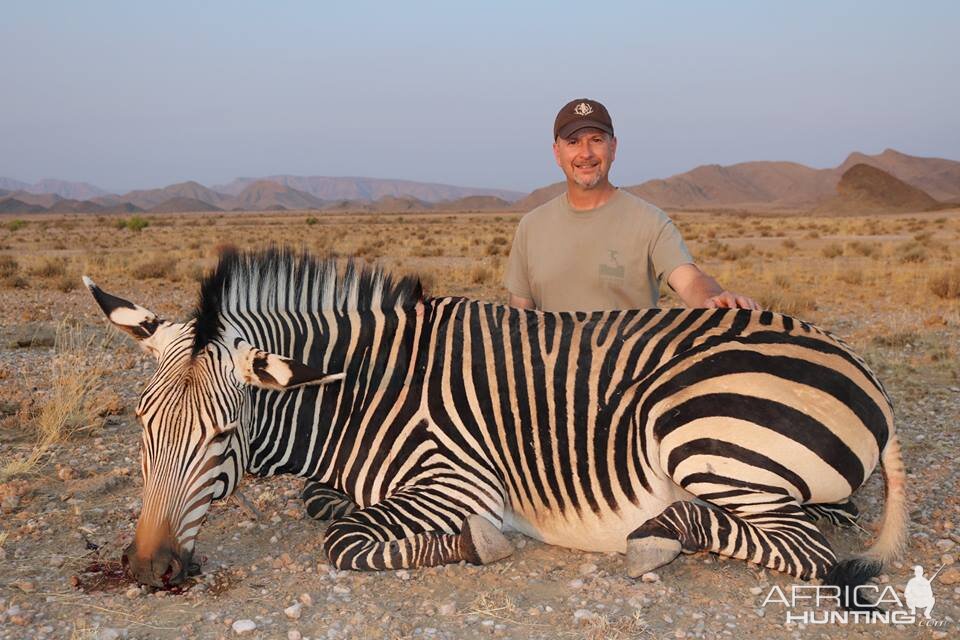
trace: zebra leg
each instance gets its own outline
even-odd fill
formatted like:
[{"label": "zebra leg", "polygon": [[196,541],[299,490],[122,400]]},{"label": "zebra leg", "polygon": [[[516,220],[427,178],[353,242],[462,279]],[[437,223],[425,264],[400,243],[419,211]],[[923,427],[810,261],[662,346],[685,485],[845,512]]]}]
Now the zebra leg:
[{"label": "zebra leg", "polygon": [[659,515],[649,520],[627,537],[627,572],[633,578],[671,561],[680,551],[691,552],[706,550],[726,556],[746,560],[802,579],[823,578],[836,563],[836,557],[829,544],[800,506],[791,497],[791,502],[772,503],[762,500],[752,505],[740,503],[734,513],[712,504],[686,501],[675,501]]},{"label": "zebra leg", "polygon": [[319,520],[334,520],[355,511],[357,507],[355,503],[345,494],[317,481],[307,480],[301,495],[304,502],[306,511],[311,518]]},{"label": "zebra leg", "polygon": [[511,555],[513,549],[498,527],[485,517],[451,505],[450,501],[437,498],[439,494],[418,488],[399,491],[388,499],[335,520],[328,527],[323,545],[332,565],[340,569],[375,570],[427,567],[464,561],[474,564],[487,564]]},{"label": "zebra leg", "polygon": [[850,499],[840,503],[808,504],[801,505],[804,511],[814,520],[825,519],[832,523],[833,525],[843,527],[853,527],[857,526],[857,520],[859,516],[859,510]]}]

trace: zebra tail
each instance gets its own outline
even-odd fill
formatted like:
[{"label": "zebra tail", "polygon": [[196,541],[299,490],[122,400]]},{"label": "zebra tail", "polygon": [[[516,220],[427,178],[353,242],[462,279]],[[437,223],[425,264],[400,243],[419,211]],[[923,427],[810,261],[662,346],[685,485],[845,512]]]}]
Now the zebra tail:
[{"label": "zebra tail", "polygon": [[885,504],[879,534],[873,545],[857,556],[837,563],[825,576],[823,583],[840,587],[842,601],[845,608],[853,610],[870,610],[872,606],[854,601],[853,596],[853,588],[863,584],[880,573],[884,563],[892,561],[898,558],[906,545],[908,517],[905,486],[906,482],[906,473],[902,460],[899,441],[895,433],[888,441],[882,453],[881,458],[885,482]]}]

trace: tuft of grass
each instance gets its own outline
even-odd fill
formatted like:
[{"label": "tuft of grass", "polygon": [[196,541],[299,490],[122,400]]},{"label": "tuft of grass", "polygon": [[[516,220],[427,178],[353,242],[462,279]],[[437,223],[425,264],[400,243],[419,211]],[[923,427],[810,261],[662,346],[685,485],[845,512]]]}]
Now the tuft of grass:
[{"label": "tuft of grass", "polygon": [[0,470],[0,483],[14,476],[27,474],[38,466],[52,446],[65,441],[78,432],[99,428],[102,423],[99,419],[101,411],[99,395],[103,388],[103,378],[108,368],[106,357],[110,333],[106,340],[83,333],[82,329],[72,322],[64,321],[58,326],[54,346],[54,353],[50,361],[48,394],[40,400],[36,413],[25,417],[27,426],[36,431],[36,440],[31,450],[24,455],[7,462]]},{"label": "tuft of grass", "polygon": [[795,317],[802,317],[807,313],[817,309],[816,301],[809,295],[799,292],[789,291],[782,289],[763,291],[757,296],[757,300],[762,308]]},{"label": "tuft of grass", "polygon": [[917,241],[913,240],[904,243],[897,247],[896,252],[901,263],[921,263],[926,261],[928,257],[927,251],[925,247]]},{"label": "tuft of grass", "polygon": [[4,279],[16,275],[19,269],[19,264],[12,256],[6,255],[0,255],[0,278]]},{"label": "tuft of grass", "polygon": [[30,270],[31,275],[44,279],[59,279],[67,276],[67,267],[66,260],[59,258],[47,258],[39,265]]},{"label": "tuft of grass", "polygon": [[134,278],[141,279],[164,279],[174,281],[178,280],[176,259],[168,257],[159,257],[142,262],[131,269],[131,274]]},{"label": "tuft of grass", "polygon": [[843,247],[838,243],[834,242],[829,244],[822,248],[821,253],[825,258],[831,259],[843,255]]},{"label": "tuft of grass", "polygon": [[21,219],[15,219],[8,222],[6,226],[9,232],[15,232],[27,225],[27,222]]},{"label": "tuft of grass", "polygon": [[960,266],[956,266],[952,269],[944,271],[932,278],[929,284],[930,291],[939,298],[944,299],[956,299],[960,298]]}]

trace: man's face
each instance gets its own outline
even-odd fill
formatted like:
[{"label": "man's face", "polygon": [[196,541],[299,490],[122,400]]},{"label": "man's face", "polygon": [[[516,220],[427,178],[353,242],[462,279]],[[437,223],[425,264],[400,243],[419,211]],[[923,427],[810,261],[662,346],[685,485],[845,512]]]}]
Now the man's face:
[{"label": "man's face", "polygon": [[553,147],[556,160],[569,181],[573,182],[585,189],[591,189],[607,183],[608,174],[616,153],[616,138],[600,130],[592,128],[586,128],[575,132],[567,138],[557,138]]}]

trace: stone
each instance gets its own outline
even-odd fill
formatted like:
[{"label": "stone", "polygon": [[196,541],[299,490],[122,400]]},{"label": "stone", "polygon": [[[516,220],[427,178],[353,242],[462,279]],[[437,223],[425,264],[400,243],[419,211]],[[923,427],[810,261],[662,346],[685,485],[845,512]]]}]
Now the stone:
[{"label": "stone", "polygon": [[410,579],[410,575],[408,571],[404,570],[398,570],[395,574],[397,578],[403,581],[406,581]]},{"label": "stone", "polygon": [[656,583],[660,581],[660,577],[657,573],[653,572],[646,572],[641,575],[641,581],[645,583]]},{"label": "stone", "polygon": [[308,593],[302,593],[299,597],[299,602],[305,606],[312,606],[313,602],[311,595]]},{"label": "stone", "polygon": [[301,617],[302,608],[302,604],[298,602],[293,605],[288,607],[284,610],[284,614],[289,618],[295,620]]},{"label": "stone", "polygon": [[946,552],[951,550],[955,545],[954,541],[948,538],[944,538],[937,541],[936,546],[940,552]]},{"label": "stone", "polygon": [[234,622],[231,626],[235,634],[242,635],[254,631],[257,627],[254,621],[247,619],[242,619]]},{"label": "stone", "polygon": [[450,616],[455,614],[457,609],[456,604],[452,602],[447,602],[442,604],[438,608],[438,613],[443,616]]},{"label": "stone", "polygon": [[960,568],[952,567],[942,572],[939,577],[938,575],[939,582],[945,585],[951,585],[960,583]]},{"label": "stone", "polygon": [[588,609],[577,609],[574,613],[574,622],[577,624],[593,620],[596,614]]},{"label": "stone", "polygon": [[580,565],[579,571],[581,575],[587,575],[595,573],[597,570],[597,565],[592,563],[584,563]]},{"label": "stone", "polygon": [[295,629],[292,629],[287,632],[287,636],[288,640],[302,640],[302,635],[300,631]]}]

